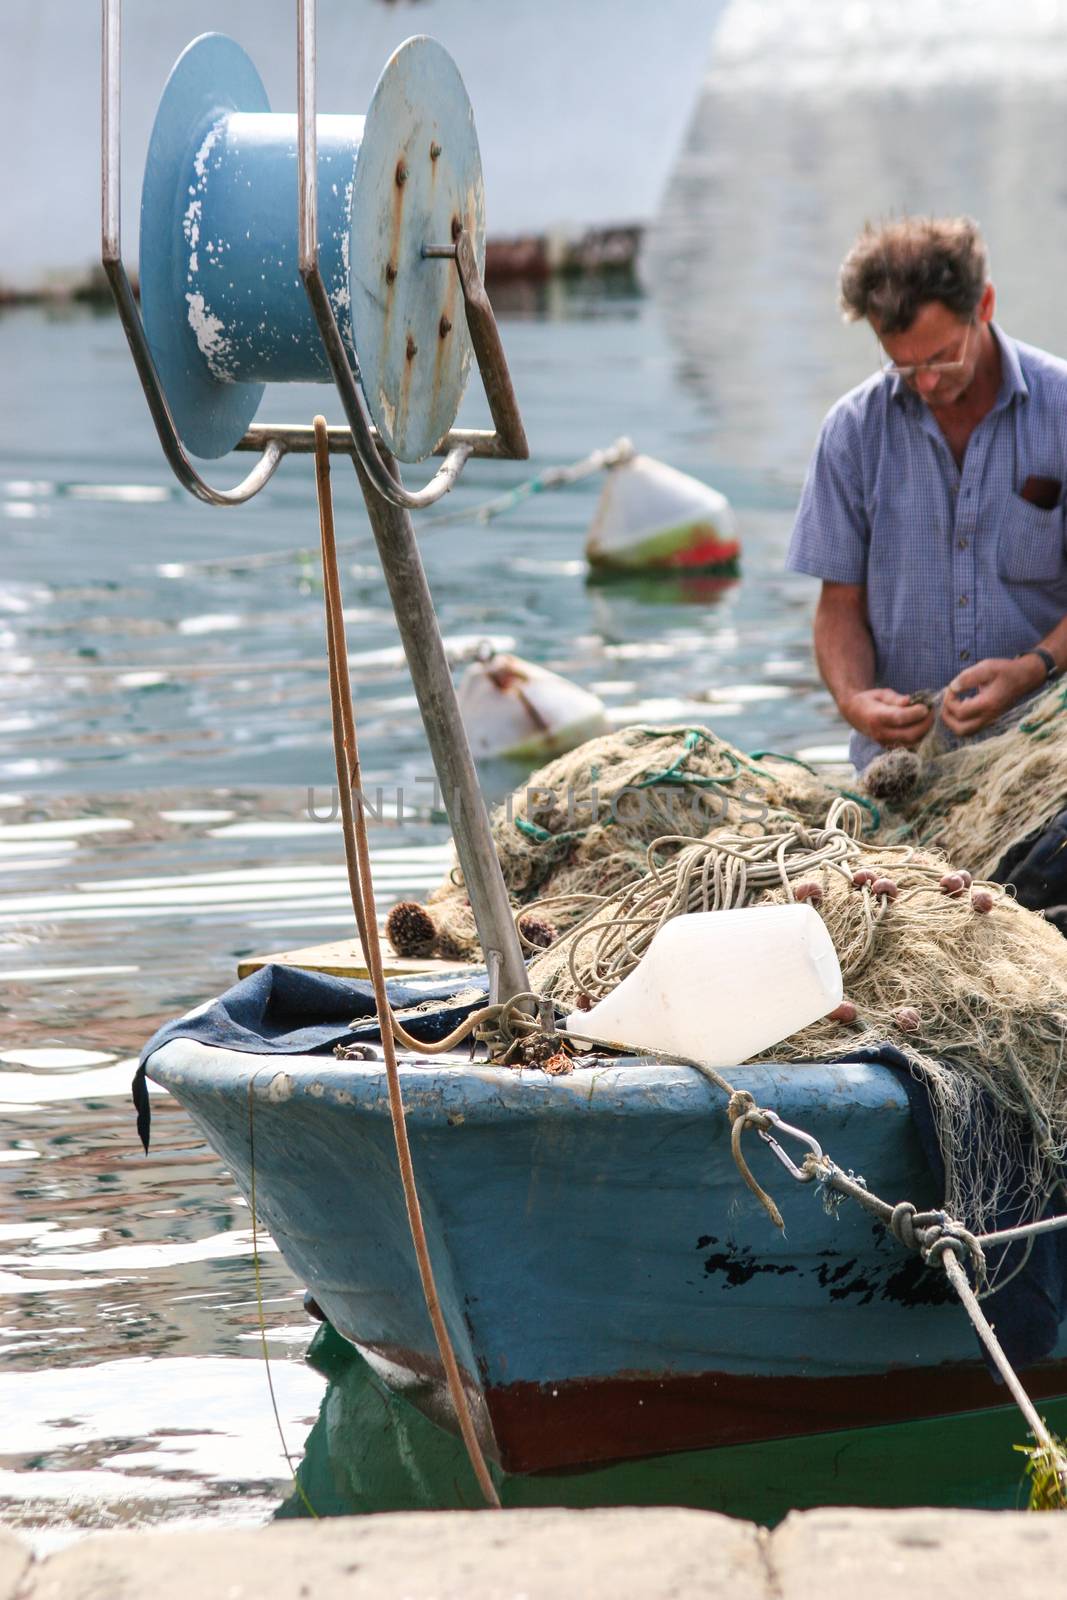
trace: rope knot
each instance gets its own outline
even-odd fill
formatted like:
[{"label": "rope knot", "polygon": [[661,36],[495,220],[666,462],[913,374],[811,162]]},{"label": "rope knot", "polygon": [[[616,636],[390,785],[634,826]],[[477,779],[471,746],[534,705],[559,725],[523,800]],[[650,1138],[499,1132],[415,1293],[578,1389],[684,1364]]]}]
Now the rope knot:
[{"label": "rope knot", "polygon": [[963,1264],[970,1260],[976,1282],[980,1284],[986,1282],[987,1272],[984,1251],[975,1235],[962,1224],[942,1212],[937,1221],[920,1230],[921,1236],[920,1248],[924,1259],[928,1264],[940,1264],[945,1254],[951,1252]]},{"label": "rope knot", "polygon": [[755,1100],[751,1093],[745,1090],[734,1090],[731,1094],[727,1106],[727,1115],[732,1125],[739,1119],[748,1119],[750,1113],[755,1110]]},{"label": "rope knot", "polygon": [[890,1229],[897,1240],[908,1249],[921,1249],[920,1239],[916,1235],[914,1222],[917,1212],[916,1205],[907,1201],[902,1201],[893,1207],[889,1222]]}]

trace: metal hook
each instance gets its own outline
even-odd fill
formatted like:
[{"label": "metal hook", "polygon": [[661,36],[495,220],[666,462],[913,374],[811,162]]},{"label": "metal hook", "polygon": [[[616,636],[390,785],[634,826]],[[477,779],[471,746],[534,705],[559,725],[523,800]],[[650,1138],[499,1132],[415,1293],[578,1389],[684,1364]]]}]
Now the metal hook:
[{"label": "metal hook", "polygon": [[[819,1163],[824,1159],[822,1148],[812,1135],[785,1122],[773,1111],[761,1109],[761,1115],[782,1133],[795,1139],[806,1146]],[[762,1128],[757,1128],[758,1136],[769,1146],[780,1161],[797,1181],[804,1183],[811,1182],[815,1175],[814,1171],[798,1168],[776,1139]]]}]

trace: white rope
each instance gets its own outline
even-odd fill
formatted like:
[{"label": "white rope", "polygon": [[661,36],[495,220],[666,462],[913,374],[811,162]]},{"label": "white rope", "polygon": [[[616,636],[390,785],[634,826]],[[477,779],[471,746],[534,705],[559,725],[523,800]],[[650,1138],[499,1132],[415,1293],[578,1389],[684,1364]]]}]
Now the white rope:
[{"label": "white rope", "polygon": [[976,1236],[981,1245],[1009,1243],[1022,1238],[1059,1230],[1067,1225],[1067,1214]]},{"label": "white rope", "polygon": [[462,521],[475,521],[483,525],[535,494],[571,485],[598,472],[629,461],[637,454],[629,438],[621,437],[611,445],[594,451],[577,461],[563,466],[552,467],[493,498],[472,507],[459,507],[443,513],[427,516],[420,525],[425,529]]},{"label": "white rope", "polygon": [[[870,1191],[861,1176],[844,1172],[805,1130],[785,1124],[775,1114],[755,1105],[751,1096],[691,1062],[692,1066],[730,1094],[731,1148],[740,1173],[778,1227],[784,1227],[777,1205],[752,1175],[742,1154],[741,1141],[746,1126],[755,1126],[786,1169],[801,1183],[817,1179],[825,1191],[856,1200],[882,1222],[905,1247],[916,1248],[927,1265],[940,1264],[972,1324],[1020,1410],[1038,1449],[1055,1478],[1062,1501],[1067,1503],[1067,1456],[1040,1416],[1002,1348],[960,1261],[965,1254],[970,1256],[979,1285],[986,1280],[985,1243],[1008,1243],[1067,1226],[1067,1215],[977,1236],[942,1211],[921,1212],[909,1201],[892,1206]],[[768,1125],[809,1145],[809,1152],[799,1169],[767,1131]]]}]

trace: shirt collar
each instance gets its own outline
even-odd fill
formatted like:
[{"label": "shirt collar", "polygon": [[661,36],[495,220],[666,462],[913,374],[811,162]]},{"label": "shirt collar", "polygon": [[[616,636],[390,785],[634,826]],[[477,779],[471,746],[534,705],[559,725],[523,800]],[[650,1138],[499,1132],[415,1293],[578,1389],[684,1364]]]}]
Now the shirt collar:
[{"label": "shirt collar", "polygon": [[[1029,392],[1014,341],[1006,336],[995,322],[990,322],[990,329],[999,347],[1001,358],[1001,383],[993,410],[999,410],[1007,406],[1017,396],[1021,399],[1027,399]],[[905,406],[910,404],[922,411],[927,409],[920,396],[913,393],[899,376],[892,374],[887,377],[891,399]]]}]

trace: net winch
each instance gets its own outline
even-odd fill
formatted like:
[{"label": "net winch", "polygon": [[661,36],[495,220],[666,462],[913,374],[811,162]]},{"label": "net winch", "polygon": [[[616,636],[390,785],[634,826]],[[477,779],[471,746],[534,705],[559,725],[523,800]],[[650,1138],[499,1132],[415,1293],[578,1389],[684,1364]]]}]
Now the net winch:
[{"label": "net winch", "polygon": [[[472,456],[525,460],[529,449],[502,344],[482,278],[485,244],[484,185],[472,108],[457,66],[439,43],[423,35],[405,41],[387,61],[365,115],[317,113],[316,0],[297,0],[297,113],[274,112],[252,60],[234,40],[214,32],[193,40],[177,60],[163,93],[149,143],[142,191],[139,308],[123,262],[120,218],[121,0],[103,0],[102,261],[165,457],[183,487],[217,508],[245,504],[265,487],[286,455],[313,451],[311,426],[254,423],[266,384],[332,380],[341,402],[346,425],[329,429],[329,449],[353,458],[381,561],[494,988],[506,997],[527,989],[525,967],[410,516],[448,493]],[[472,366],[477,365],[494,425],[491,431],[453,428]],[[231,489],[212,485],[193,462],[220,458],[234,450],[258,453],[253,469]],[[423,488],[407,489],[398,468],[434,456],[445,458]]]}]

